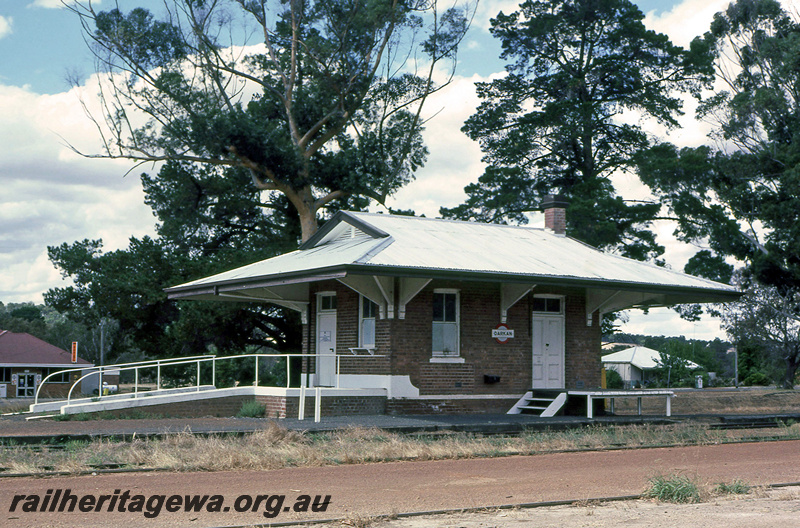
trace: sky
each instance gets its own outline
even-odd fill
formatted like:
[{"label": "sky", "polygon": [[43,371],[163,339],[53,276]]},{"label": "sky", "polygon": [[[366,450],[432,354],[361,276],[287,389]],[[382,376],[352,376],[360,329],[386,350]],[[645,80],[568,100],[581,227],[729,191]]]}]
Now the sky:
[{"label": "sky", "polygon": [[[85,152],[100,152],[99,135],[81,107],[79,92],[92,93],[85,86],[95,69],[76,16],[62,7],[61,0],[0,0],[0,233],[0,303],[42,302],[42,294],[51,288],[69,285],[47,258],[47,247],[88,239],[103,239],[105,251],[127,247],[129,238],[154,234],[155,217],[145,204],[139,176],[141,172],[156,172],[152,166],[140,167],[130,173],[131,162],[82,158],[68,147],[70,143]],[[510,0],[482,0],[462,50],[456,77],[447,88],[431,97],[424,112],[431,117],[424,136],[431,154],[425,167],[417,173],[416,180],[401,190],[389,203],[393,207],[412,210],[436,218],[440,207],[452,207],[465,201],[464,187],[483,173],[479,146],[459,130],[478,104],[473,84],[501,75],[504,64],[499,58],[500,45],[488,34],[489,20],[500,11],[513,12],[518,3]],[[635,2],[645,14],[648,28],[667,34],[675,44],[685,45],[707,30],[714,13],[724,9],[730,0],[642,0]],[[717,320],[707,318],[697,324],[683,321],[670,309],[653,309],[647,315],[631,310],[622,331],[655,335],[679,335],[700,339],[725,338]],[[659,241],[668,248],[664,257],[669,266],[680,271],[697,248],[678,243],[671,235],[673,226],[656,225]],[[692,108],[688,105],[683,129],[670,135],[669,140],[680,145],[693,146],[705,143],[707,130],[692,118]],[[117,3],[124,12],[140,5],[160,13],[160,0],[92,0],[96,9],[112,9]],[[645,196],[647,190],[632,176],[615,182],[623,198]],[[81,86],[73,89],[66,79],[78,79]],[[797,8],[800,0],[791,0]]]}]

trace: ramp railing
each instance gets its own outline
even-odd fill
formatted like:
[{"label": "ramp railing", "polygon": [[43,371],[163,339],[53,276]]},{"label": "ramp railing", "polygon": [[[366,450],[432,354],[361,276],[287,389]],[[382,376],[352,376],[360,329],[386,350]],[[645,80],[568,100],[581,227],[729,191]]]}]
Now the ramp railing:
[{"label": "ramp railing", "polygon": [[[337,354],[290,354],[248,354],[219,357],[215,355],[206,355],[183,358],[172,358],[94,367],[75,368],[54,372],[44,378],[37,389],[31,410],[38,404],[41,389],[51,377],[60,376],[67,372],[88,371],[72,383],[67,395],[66,406],[72,405],[75,388],[80,386],[84,380],[92,376],[98,376],[98,395],[91,397],[92,402],[121,398],[116,394],[104,394],[102,376],[111,371],[117,373],[134,370],[134,380],[132,393],[122,397],[136,399],[145,394],[150,395],[159,392],[189,389],[199,392],[203,387],[201,383],[202,376],[201,369],[202,365],[211,365],[211,389],[217,389],[217,363],[252,359],[254,363],[254,387],[261,386],[260,371],[260,361],[285,359],[286,369],[286,379],[285,388],[291,388],[292,371],[291,358],[313,358],[318,361],[324,358],[335,359],[335,382],[333,388],[340,389],[341,373],[341,359],[346,356],[347,361],[387,357],[382,355],[357,355],[345,356]],[[196,365],[194,384],[181,387],[162,388],[163,368],[182,365]],[[141,391],[141,370],[155,369],[156,390]],[[306,388],[310,388],[309,381],[310,373],[301,371],[299,413],[302,420],[304,412]],[[321,402],[321,387],[315,384],[315,419],[319,421]]]}]

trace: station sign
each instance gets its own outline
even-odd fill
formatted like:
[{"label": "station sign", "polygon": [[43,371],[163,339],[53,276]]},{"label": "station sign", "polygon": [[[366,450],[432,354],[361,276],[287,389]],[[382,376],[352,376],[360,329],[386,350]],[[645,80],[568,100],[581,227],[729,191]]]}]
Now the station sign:
[{"label": "station sign", "polygon": [[492,336],[498,343],[503,344],[508,342],[508,340],[514,338],[514,330],[509,328],[506,324],[501,323],[495,327],[492,331]]}]

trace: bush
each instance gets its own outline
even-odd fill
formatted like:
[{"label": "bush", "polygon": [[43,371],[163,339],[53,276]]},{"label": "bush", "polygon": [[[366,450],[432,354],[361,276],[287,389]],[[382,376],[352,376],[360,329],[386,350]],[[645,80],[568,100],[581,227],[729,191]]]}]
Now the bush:
[{"label": "bush", "polygon": [[266,406],[254,400],[243,403],[241,408],[236,417],[244,417],[261,418],[265,416],[266,410]]},{"label": "bush", "polygon": [[715,492],[719,494],[747,494],[751,491],[751,486],[740,480],[736,479],[731,483],[719,483],[714,489]]},{"label": "bush", "polygon": [[624,384],[623,380],[621,376],[617,371],[608,369],[610,370],[606,370],[606,388],[611,389],[624,389]]},{"label": "bush", "polygon": [[650,485],[644,495],[647,497],[654,498],[663,502],[686,503],[695,503],[700,501],[700,492],[695,482],[687,477],[679,475],[672,475],[670,476],[658,476],[650,479]]},{"label": "bush", "polygon": [[771,385],[771,379],[767,375],[760,371],[752,371],[745,378],[742,382],[743,385],[748,386],[766,386]]}]

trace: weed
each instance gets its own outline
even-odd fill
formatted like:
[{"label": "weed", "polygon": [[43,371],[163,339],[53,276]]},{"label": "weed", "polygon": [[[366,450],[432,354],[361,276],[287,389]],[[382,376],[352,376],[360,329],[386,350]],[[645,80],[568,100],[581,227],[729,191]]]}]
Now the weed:
[{"label": "weed", "polygon": [[65,451],[73,453],[75,452],[79,452],[87,446],[88,442],[81,440],[68,440],[64,445]]},{"label": "weed", "polygon": [[659,476],[649,479],[649,488],[645,491],[644,496],[656,499],[662,502],[685,503],[695,503],[700,501],[700,491],[696,483],[691,479],[682,475]]},{"label": "weed", "polygon": [[714,488],[714,492],[721,494],[748,494],[751,490],[751,486],[739,479],[735,479],[732,483],[720,483]]},{"label": "weed", "polygon": [[266,406],[254,400],[252,401],[248,401],[243,404],[240,410],[237,415],[238,417],[264,418],[266,411]]}]

